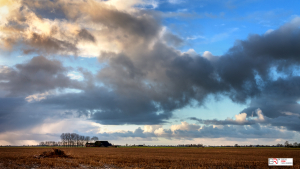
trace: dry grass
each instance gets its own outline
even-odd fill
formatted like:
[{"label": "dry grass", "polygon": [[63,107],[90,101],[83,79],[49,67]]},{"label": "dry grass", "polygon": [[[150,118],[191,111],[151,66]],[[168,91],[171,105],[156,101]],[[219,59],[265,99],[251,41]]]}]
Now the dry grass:
[{"label": "dry grass", "polygon": [[70,158],[63,158],[59,157],[51,158],[37,158],[35,157],[42,154],[46,151],[51,151],[51,148],[0,148],[0,168],[82,168],[152,168],[203,168],[268,168],[267,160],[272,157],[283,158],[294,158],[294,164],[293,168],[300,168],[300,149],[282,148],[61,148]]}]

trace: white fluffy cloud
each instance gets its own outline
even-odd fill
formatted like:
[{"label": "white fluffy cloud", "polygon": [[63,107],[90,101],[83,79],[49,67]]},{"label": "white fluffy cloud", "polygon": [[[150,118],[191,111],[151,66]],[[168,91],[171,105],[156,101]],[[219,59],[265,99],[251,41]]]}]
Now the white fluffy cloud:
[{"label": "white fluffy cloud", "polygon": [[155,134],[159,136],[162,135],[166,134],[164,129],[163,128],[159,128],[155,130],[154,133]]},{"label": "white fluffy cloud", "polygon": [[256,120],[260,122],[264,122],[265,120],[264,115],[263,115],[261,110],[259,109],[257,109],[256,112],[257,116],[258,116]]},{"label": "white fluffy cloud", "polygon": [[158,129],[162,128],[162,125],[145,125],[144,128],[144,132],[150,132],[151,133],[157,130]]},{"label": "white fluffy cloud", "polygon": [[242,113],[235,115],[235,120],[228,118],[229,121],[234,121],[241,124],[245,123],[250,122],[253,120],[257,122],[264,122],[265,120],[265,118],[261,110],[262,109],[257,109],[255,112],[257,116],[258,117],[254,118],[248,116],[249,120],[247,118],[247,113]]},{"label": "white fluffy cloud", "polygon": [[170,128],[173,132],[177,130],[181,130],[192,131],[197,130],[202,126],[195,124],[190,124],[185,121],[184,122],[180,122],[182,123],[178,125],[172,125]]},{"label": "white fluffy cloud", "polygon": [[235,115],[235,121],[239,122],[240,123],[246,122],[246,120],[247,114],[245,113],[240,113],[242,114]]}]

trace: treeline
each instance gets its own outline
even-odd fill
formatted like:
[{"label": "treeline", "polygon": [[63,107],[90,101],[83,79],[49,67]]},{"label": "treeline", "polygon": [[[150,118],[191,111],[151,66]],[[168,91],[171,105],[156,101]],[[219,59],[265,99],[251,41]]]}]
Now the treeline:
[{"label": "treeline", "polygon": [[61,139],[62,140],[57,142],[53,141],[50,141],[40,142],[40,145],[43,146],[58,146],[75,147],[81,147],[85,145],[87,143],[91,141],[94,142],[99,140],[98,137],[94,136],[92,138],[89,136],[83,136],[76,133],[62,133],[60,137]]},{"label": "treeline", "polygon": [[289,143],[287,140],[284,144],[285,147],[291,147],[296,148],[300,148],[300,143],[295,142],[293,143]]},{"label": "treeline", "polygon": [[40,144],[38,145],[43,146],[62,146],[62,142],[48,141],[44,141],[46,142],[40,142]]},{"label": "treeline", "polygon": [[203,147],[203,144],[179,144],[178,147]]}]

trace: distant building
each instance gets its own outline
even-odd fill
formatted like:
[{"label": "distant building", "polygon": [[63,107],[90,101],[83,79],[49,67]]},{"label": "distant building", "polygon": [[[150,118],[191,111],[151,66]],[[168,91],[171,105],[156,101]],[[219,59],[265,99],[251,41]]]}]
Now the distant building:
[{"label": "distant building", "polygon": [[109,147],[113,145],[107,141],[97,141],[94,143],[86,143],[86,147]]}]

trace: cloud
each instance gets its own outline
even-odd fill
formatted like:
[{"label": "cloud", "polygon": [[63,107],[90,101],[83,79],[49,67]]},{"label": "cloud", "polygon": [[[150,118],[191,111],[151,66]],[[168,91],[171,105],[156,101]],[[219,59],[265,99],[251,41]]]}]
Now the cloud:
[{"label": "cloud", "polygon": [[[14,123],[12,125],[19,125],[18,128],[12,128],[15,130],[11,130],[5,131],[0,133],[0,145],[36,145],[43,141],[60,141],[60,137],[61,133],[77,133],[81,135],[88,136],[92,136],[97,135],[97,132],[101,131],[103,126],[95,125],[91,122],[87,120],[80,118],[75,118],[71,116],[67,118],[61,118],[64,116],[57,116],[54,112],[51,117],[47,116],[43,119],[34,119],[38,121],[30,121],[35,124],[29,127],[22,125]],[[21,121],[19,122],[23,123],[27,120],[31,119],[27,117],[23,117],[23,122]]]},{"label": "cloud", "polygon": [[80,89],[82,87],[78,81],[72,80],[66,75],[68,69],[63,66],[60,61],[56,60],[50,60],[42,56],[32,58],[29,62],[23,64],[19,64],[15,65],[15,68],[10,68],[6,66],[2,67],[0,74],[2,81],[0,84],[0,89],[4,90],[9,92],[9,96],[21,96],[47,92],[47,91],[59,88],[75,88]]},{"label": "cloud", "polygon": [[193,124],[188,124],[188,123],[184,121],[183,123],[182,121],[180,125],[173,125],[170,127],[173,132],[177,130],[185,130],[189,131],[193,130],[197,130],[201,127],[199,125]]},{"label": "cloud", "polygon": [[256,117],[250,116],[248,116],[248,118],[246,113],[242,113],[237,115],[235,115],[235,120],[228,118],[225,120],[215,120],[217,119],[211,120],[207,120],[199,119],[195,117],[191,117],[188,119],[197,121],[201,124],[210,125],[208,126],[214,125],[212,126],[219,125],[217,126],[232,125],[243,126],[248,125],[253,127],[257,127],[261,125],[266,126],[274,126],[278,127],[282,129],[290,130],[299,132],[300,130],[300,124],[299,126],[300,119],[298,114],[294,113],[287,112],[283,112],[282,115],[275,118],[269,118],[263,115],[262,111],[259,109],[255,110],[257,116]]},{"label": "cloud", "polygon": [[[115,9],[116,2],[111,1],[108,2],[91,0],[85,1],[72,1],[68,0],[50,1],[18,1],[16,9],[12,11],[5,18],[8,24],[3,24],[1,31],[4,35],[0,37],[1,42],[5,45],[4,49],[8,49],[14,47],[15,49],[22,48],[26,48],[24,53],[27,55],[28,51],[45,55],[49,54],[72,55],[91,56],[95,57],[99,54],[101,50],[107,50],[114,51],[129,47],[134,44],[147,43],[155,38],[161,28],[157,17],[153,17],[142,10],[132,10],[128,11]],[[140,1],[132,1],[131,5],[140,3]],[[84,49],[89,46],[89,50]],[[125,43],[120,43],[121,40]],[[142,4],[148,4],[143,2]],[[168,35],[170,38],[172,35]]]},{"label": "cloud", "polygon": [[189,40],[204,39],[207,39],[203,36],[198,35],[196,36],[187,37],[186,39]]},{"label": "cloud", "polygon": [[295,116],[300,117],[300,115],[295,113],[287,112],[282,112],[282,114],[284,114],[288,116]]},{"label": "cloud", "polygon": [[161,126],[163,125],[145,125],[144,128],[144,132],[147,132],[152,133],[156,130],[163,127]]},{"label": "cloud", "polygon": [[[68,54],[70,52],[77,54],[77,49],[76,45],[67,41],[60,40],[42,35],[36,34],[37,33],[32,33],[29,40],[25,42],[24,43],[35,49],[32,49],[32,51],[42,53],[55,53],[61,51],[61,54],[64,53]],[[25,55],[27,53],[25,52],[24,52]],[[26,52],[28,53],[30,53],[31,52]]]},{"label": "cloud", "polygon": [[266,35],[267,35],[273,32],[275,30],[272,29],[270,29],[266,31],[265,34]]},{"label": "cloud", "polygon": [[172,126],[168,129],[161,127],[151,132],[146,132],[140,128],[133,131],[125,131],[107,132],[99,133],[99,137],[116,140],[122,138],[142,138],[150,140],[160,139],[179,140],[192,140],[198,138],[226,138],[230,140],[230,138],[241,138],[245,139],[258,138],[274,138],[279,139],[277,138],[288,139],[294,137],[294,133],[290,131],[283,131],[279,129],[271,127],[256,124],[251,126],[233,126],[225,125],[221,127],[207,126],[202,126],[201,129],[199,125],[191,124],[186,122],[182,122],[181,124]]},{"label": "cloud", "polygon": [[25,99],[27,102],[40,101],[44,99],[46,99],[47,95],[49,95],[49,93],[47,92],[43,93],[40,93],[32,95],[27,96]]},{"label": "cloud", "polygon": [[[228,140],[235,138],[249,139],[254,138],[274,138],[289,139],[294,137],[294,133],[292,132],[261,125],[247,126],[231,126],[225,125],[221,128],[210,126],[204,126],[200,127],[199,125],[191,124],[184,122],[178,125],[174,125],[166,129],[161,126],[155,126],[156,130],[147,130],[147,127],[143,129],[139,127],[131,131],[132,130],[103,131],[102,126],[94,125],[89,121],[85,121],[77,118],[61,119],[58,118],[54,120],[50,119],[43,120],[43,123],[39,124],[25,132],[25,130],[10,132],[2,132],[0,135],[2,139],[0,143],[4,145],[3,140],[6,140],[6,144],[22,144],[28,140],[35,141],[35,144],[40,141],[51,140],[57,140],[62,132],[68,132],[73,131],[83,135],[87,135],[91,136],[94,135],[106,140],[129,140],[133,137],[135,141],[139,140],[148,141],[165,139],[174,140],[193,140],[199,138],[225,138]],[[74,127],[75,123],[78,127]],[[178,126],[175,129],[174,126]]]},{"label": "cloud", "polygon": [[182,39],[177,36],[173,34],[168,32],[169,33],[164,33],[163,38],[165,41],[171,45],[174,45],[176,47],[181,46],[184,42]]},{"label": "cloud", "polygon": [[[298,52],[298,43],[295,37],[299,36],[299,31],[297,27],[299,18],[295,18],[292,22],[281,27],[270,34],[264,36],[256,35],[250,35],[248,40],[238,41],[235,46],[230,49],[227,54],[220,58],[218,62],[217,69],[221,79],[232,87],[233,91],[229,94],[233,101],[244,102],[249,98],[253,98],[258,95],[273,89],[270,87],[281,81],[274,81],[270,80],[271,77],[270,72],[273,67],[276,67],[278,73],[282,72],[285,74],[291,71],[293,66],[299,61],[294,57]],[[259,77],[262,81],[257,81]],[[262,106],[259,107],[268,114],[267,112],[263,110]],[[297,77],[289,77],[293,79]]]},{"label": "cloud", "polygon": [[247,114],[245,113],[240,113],[242,114],[235,115],[236,121],[242,123],[246,121],[246,118]]},{"label": "cloud", "polygon": [[96,41],[94,36],[89,33],[86,29],[83,29],[79,31],[78,36],[80,38],[87,41],[94,42],[95,44],[95,40]]},{"label": "cloud", "polygon": [[273,118],[280,116],[282,116],[282,112],[291,112],[297,114],[299,114],[299,104],[297,103],[299,91],[297,87],[296,87],[299,82],[299,77],[297,76],[291,76],[284,79],[280,78],[276,81],[272,81],[265,85],[264,90],[260,93],[260,97],[254,98],[251,101],[249,107],[241,111],[251,114],[253,110],[259,107],[262,110],[266,116]]},{"label": "cloud", "polygon": [[224,120],[207,120],[199,119],[195,117],[191,117],[188,119],[198,121],[199,123],[209,125],[253,125],[259,123],[263,124],[270,120],[272,120],[268,118],[267,121],[259,108],[255,111],[257,116],[256,118],[249,116],[247,118],[247,113],[242,113],[235,115],[235,119],[228,118]]},{"label": "cloud", "polygon": [[[77,51],[76,42],[74,39],[67,37],[73,34],[74,36],[74,30],[72,34],[71,24],[67,25],[64,21],[59,22],[58,20],[51,20],[43,18],[39,18],[38,15],[27,6],[23,6],[21,3],[25,1],[15,1],[13,5],[13,10],[8,14],[2,17],[7,21],[5,24],[1,24],[0,43],[4,44],[4,49],[6,48],[10,49],[13,48],[15,49],[26,48],[24,53],[28,53],[28,51],[33,51],[43,53],[43,55],[49,53],[70,54],[68,53],[76,54]],[[61,24],[65,24],[65,27],[61,27]]]},{"label": "cloud", "polygon": [[[265,121],[265,119],[263,115],[261,110],[259,108],[258,110],[257,108],[256,113],[258,117],[257,116],[257,121],[261,121],[261,122]],[[246,114],[246,113],[245,112],[245,114]]]},{"label": "cloud", "polygon": [[[50,98],[49,102],[45,101],[45,103],[53,103],[57,104],[64,103],[62,107],[78,109],[93,112],[93,119],[106,124],[158,124],[163,122],[172,116],[172,111],[189,104],[192,100],[196,100],[200,106],[208,94],[224,94],[229,96],[234,102],[242,102],[251,97],[253,103],[257,95],[272,89],[271,85],[276,82],[270,81],[268,72],[271,65],[280,64],[281,60],[276,58],[271,48],[273,40],[274,36],[283,36],[290,33],[284,30],[294,29],[297,19],[289,24],[283,26],[271,34],[263,36],[255,35],[251,35],[248,40],[241,41],[231,48],[228,53],[221,57],[214,57],[207,52],[201,57],[182,53],[157,41],[152,48],[148,48],[148,44],[143,43],[124,49],[122,53],[108,54],[111,56],[105,59],[100,61],[107,62],[108,66],[104,67],[97,75],[97,79],[112,90],[112,92],[105,92],[106,88],[97,88],[92,92],[101,95],[107,95],[107,98],[114,98],[119,97],[119,99],[112,99],[111,102],[104,107],[100,106],[91,106],[91,103],[100,104],[94,101],[87,103],[81,103],[82,107],[72,105],[71,103],[78,102],[76,97],[94,98],[90,91],[86,91],[82,93],[67,96],[75,101],[68,104],[62,100],[58,102],[53,101],[56,97]],[[265,88],[258,83],[256,77],[257,75],[262,78]],[[259,106],[265,113],[268,117],[269,112],[264,110],[264,106]],[[271,49],[262,52],[263,46]],[[137,120],[141,118],[148,120],[146,121]],[[146,114],[141,115],[137,112],[143,112]],[[264,54],[269,51],[271,54]],[[266,42],[269,38],[271,42]],[[157,114],[160,110],[161,114]],[[103,100],[99,98],[98,101]]]},{"label": "cloud", "polygon": [[[0,133],[10,131],[14,131],[22,129],[27,129],[33,127],[38,124],[42,123],[42,119],[49,116],[50,115],[48,110],[43,109],[42,110],[40,106],[36,106],[33,108],[31,107],[24,98],[16,97],[4,97],[6,98],[1,97],[0,100],[0,104],[1,108],[0,113]],[[55,112],[54,110],[53,113]]]},{"label": "cloud", "polygon": [[[228,126],[222,129],[206,126],[199,131],[191,130],[200,127],[184,123],[180,125],[174,125],[172,129],[166,130],[158,128],[146,130],[171,138],[173,132],[178,133],[178,138],[199,137],[205,136],[216,137],[208,132],[215,132],[221,136],[226,136],[221,132],[236,131],[231,137],[244,137],[247,131],[240,129],[241,124],[254,126],[259,123],[273,119],[272,126],[284,126],[292,130],[299,129],[295,121],[292,126],[286,122],[279,123],[279,119],[289,120],[288,113],[283,116],[282,112],[288,112],[299,115],[299,76],[292,73],[299,64],[300,44],[299,40],[300,34],[299,27],[300,21],[298,17],[270,33],[262,35],[252,34],[245,40],[238,40],[223,56],[215,56],[206,50],[202,56],[193,51],[181,52],[175,48],[184,42],[181,38],[165,30],[157,13],[143,9],[135,8],[131,10],[123,10],[122,4],[108,6],[108,2],[91,0],[83,1],[62,0],[56,1],[16,1],[14,5],[7,5],[1,24],[0,37],[3,48],[21,51],[25,54],[43,54],[45,55],[32,58],[28,62],[9,67],[2,65],[0,71],[0,89],[8,94],[0,98],[14,105],[24,106],[31,105],[44,107],[46,112],[54,111],[76,113],[82,116],[86,115],[89,119],[102,124],[116,125],[127,124],[150,125],[163,125],[173,116],[173,111],[190,105],[202,106],[210,95],[226,95],[234,102],[244,104],[249,99],[249,106],[233,119],[220,121],[216,120],[201,120],[205,123],[217,125],[234,125],[234,127]],[[72,68],[64,67],[60,61],[47,59],[48,55],[64,55],[89,56],[97,57],[101,66],[95,74],[81,68],[76,69],[82,76],[81,81],[71,78],[69,72]],[[78,88],[79,92],[60,93],[44,96],[47,91]],[[226,33],[214,36],[213,40],[217,41],[238,30],[235,28]],[[257,120],[246,119],[259,107],[264,114],[257,112]],[[262,134],[267,133],[269,129],[263,131],[250,128],[250,136],[258,136],[254,132]],[[127,135],[146,137],[144,131],[140,129]],[[272,73],[274,69],[276,73],[285,74],[285,78],[274,79]],[[20,114],[26,110],[14,110],[10,109],[13,113]],[[142,4],[137,1],[131,1],[127,6],[135,6],[132,4]],[[2,114],[12,117],[5,110]],[[215,17],[210,14],[205,14],[209,17]]]},{"label": "cloud", "polygon": [[87,89],[83,92],[77,93],[72,93],[62,94],[58,96],[50,96],[45,100],[41,100],[39,104],[48,105],[53,105],[58,106],[62,109],[67,110],[74,110],[83,115],[90,115],[91,119],[96,121],[102,124],[117,124],[115,125],[124,124],[155,124],[164,123],[163,119],[167,119],[171,114],[167,112],[161,114],[157,114],[158,109],[153,102],[149,102],[148,98],[145,98],[145,95],[141,93],[136,93],[131,96],[126,95],[122,96],[113,91],[109,92],[106,88],[100,87],[94,87],[91,89]]},{"label": "cloud", "polygon": [[147,7],[154,8],[154,9],[158,7],[159,3],[159,1],[155,0],[148,1],[142,0],[129,0],[125,2],[127,3],[125,3],[121,0],[110,0],[105,2],[107,3],[107,4],[115,6],[118,10],[123,10],[121,11],[127,10],[125,11],[129,10],[133,10],[133,7],[137,6],[142,8]]}]

